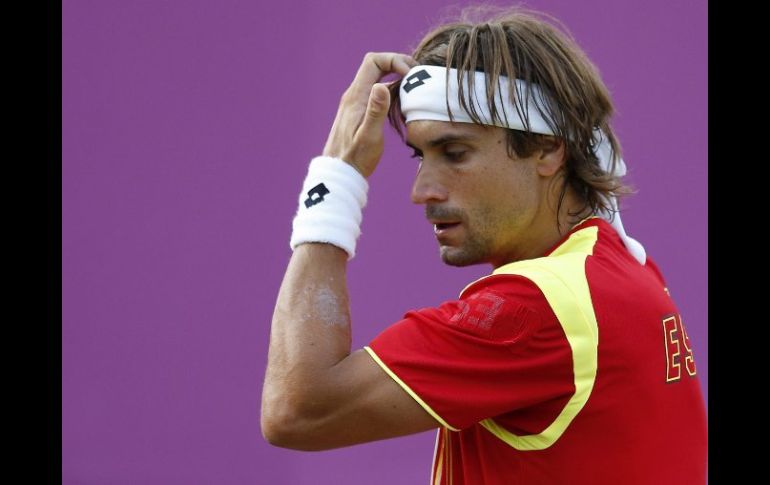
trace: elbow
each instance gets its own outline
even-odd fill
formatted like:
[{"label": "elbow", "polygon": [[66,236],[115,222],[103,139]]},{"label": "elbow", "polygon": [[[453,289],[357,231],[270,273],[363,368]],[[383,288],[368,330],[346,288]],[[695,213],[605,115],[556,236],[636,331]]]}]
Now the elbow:
[{"label": "elbow", "polygon": [[263,402],[260,419],[261,432],[264,439],[271,445],[282,448],[304,451],[316,451],[327,449],[317,437],[321,435],[318,420],[311,419],[303,414],[294,406],[283,403],[276,403],[272,404]]},{"label": "elbow", "polygon": [[274,446],[286,448],[290,448],[291,425],[294,422],[293,413],[287,404],[287,400],[278,399],[276,395],[271,399],[267,394],[263,394],[260,419],[260,425],[263,438],[269,443]]},{"label": "elbow", "polygon": [[290,435],[291,434],[285,420],[279,417],[267,414],[263,409],[260,421],[262,436],[268,443],[274,446],[279,447],[292,449]]}]

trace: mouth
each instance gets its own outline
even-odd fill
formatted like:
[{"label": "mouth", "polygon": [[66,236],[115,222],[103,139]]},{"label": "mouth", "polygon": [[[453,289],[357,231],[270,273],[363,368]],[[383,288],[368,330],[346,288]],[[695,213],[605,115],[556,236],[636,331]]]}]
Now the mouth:
[{"label": "mouth", "polygon": [[454,229],[460,226],[461,222],[443,222],[439,223],[433,223],[434,231],[435,236],[442,236],[447,234]]}]

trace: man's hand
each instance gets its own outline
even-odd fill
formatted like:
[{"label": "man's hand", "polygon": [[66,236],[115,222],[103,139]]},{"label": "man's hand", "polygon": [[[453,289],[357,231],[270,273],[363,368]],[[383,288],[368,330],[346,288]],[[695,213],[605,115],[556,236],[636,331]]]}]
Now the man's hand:
[{"label": "man's hand", "polygon": [[378,81],[388,74],[395,73],[402,76],[417,64],[410,56],[397,53],[367,53],[352,83],[342,96],[339,108],[322,155],[339,158],[353,165],[367,179],[374,171],[382,155],[384,143],[383,128],[390,104],[390,97],[387,87]]}]

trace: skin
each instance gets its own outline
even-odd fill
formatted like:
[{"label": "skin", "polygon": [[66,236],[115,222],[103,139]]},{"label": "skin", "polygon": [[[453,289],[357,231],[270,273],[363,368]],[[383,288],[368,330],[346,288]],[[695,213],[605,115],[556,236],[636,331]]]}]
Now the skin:
[{"label": "skin", "polygon": [[447,264],[459,266],[489,262],[495,268],[507,263],[541,256],[569,230],[575,219],[566,213],[578,206],[574,193],[567,191],[558,227],[554,223],[564,160],[563,144],[549,153],[537,152],[526,158],[509,158],[506,148],[506,132],[503,128],[441,121],[413,121],[407,125],[407,144],[414,149],[420,163],[411,195],[413,203],[425,205],[426,218],[432,223],[457,223],[454,227],[437,235],[442,260]]},{"label": "skin", "polygon": [[[303,450],[321,450],[416,433],[439,427],[438,423],[361,349],[351,353],[351,328],[346,277],[347,254],[342,250],[329,244],[307,243],[295,248],[281,286],[273,315],[268,360],[262,394],[261,425],[263,436],[275,446]],[[437,237],[442,258],[447,264],[462,265],[487,262],[495,266],[525,258],[536,257],[556,243],[569,228],[566,212],[578,206],[575,195],[568,191],[563,206],[562,228],[555,227],[558,180],[562,173],[564,155],[562,147],[548,153],[538,152],[524,159],[512,159],[507,156],[503,129],[467,124],[417,120],[407,126],[407,141],[422,159],[411,195],[413,202],[425,205],[428,222],[456,222],[460,223]],[[392,72],[402,76],[416,63],[410,57],[396,53],[367,53],[353,82],[343,95],[323,153],[346,160],[367,178],[375,171],[383,152],[383,131],[389,105],[389,91],[378,81]]]}]

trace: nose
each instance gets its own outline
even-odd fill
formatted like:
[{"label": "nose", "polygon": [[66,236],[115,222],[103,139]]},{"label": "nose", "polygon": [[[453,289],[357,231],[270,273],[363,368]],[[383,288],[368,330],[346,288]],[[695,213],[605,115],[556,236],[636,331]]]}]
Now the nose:
[{"label": "nose", "polygon": [[441,183],[439,174],[424,163],[420,163],[411,192],[411,199],[414,204],[425,204],[429,202],[443,202],[447,200],[448,192],[445,186]]}]

